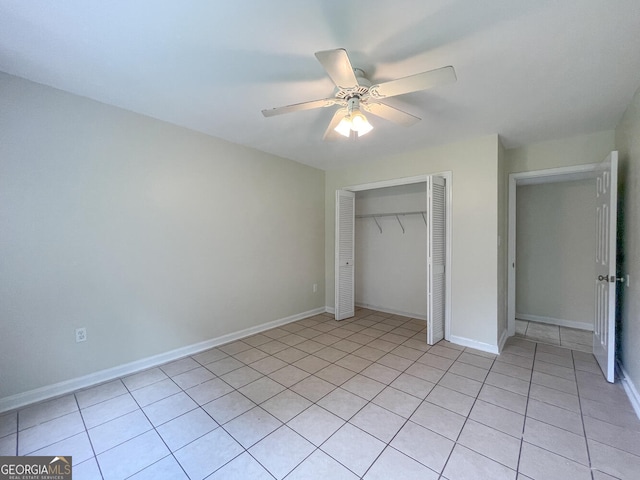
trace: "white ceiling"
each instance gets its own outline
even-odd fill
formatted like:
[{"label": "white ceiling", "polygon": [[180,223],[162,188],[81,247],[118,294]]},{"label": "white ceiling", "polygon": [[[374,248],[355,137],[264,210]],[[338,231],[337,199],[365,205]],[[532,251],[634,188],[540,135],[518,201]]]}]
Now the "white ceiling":
[{"label": "white ceiling", "polygon": [[[365,162],[378,157],[497,132],[507,148],[543,140],[614,128],[640,83],[640,0],[395,0],[239,0],[221,1],[117,0],[0,0],[0,70],[57,88],[324,169]],[[264,119],[261,109],[333,96],[333,85],[314,55],[315,51],[346,47],[353,65],[363,69],[375,83],[448,65],[456,67],[457,83],[389,99],[388,103],[423,118],[416,126],[404,127],[370,116],[374,131],[356,141],[322,142],[322,136],[336,106]]]}]

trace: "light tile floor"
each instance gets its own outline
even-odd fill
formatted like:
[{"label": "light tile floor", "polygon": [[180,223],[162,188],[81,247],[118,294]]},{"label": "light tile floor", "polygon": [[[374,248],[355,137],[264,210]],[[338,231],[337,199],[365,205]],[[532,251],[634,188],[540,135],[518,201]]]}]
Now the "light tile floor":
[{"label": "light tile floor", "polygon": [[524,320],[516,319],[516,336],[523,337],[529,340],[541,343],[556,345],[575,350],[591,353],[593,346],[593,332],[584,330]]},{"label": "light tile floor", "polygon": [[424,322],[359,308],[355,318],[336,323],[329,315],[320,315],[276,328],[169,364],[0,416],[0,455],[73,455],[74,479],[342,479],[584,479],[640,479],[640,423],[620,385],[605,382],[591,354],[513,337],[499,357],[442,341],[432,348],[425,344]]}]

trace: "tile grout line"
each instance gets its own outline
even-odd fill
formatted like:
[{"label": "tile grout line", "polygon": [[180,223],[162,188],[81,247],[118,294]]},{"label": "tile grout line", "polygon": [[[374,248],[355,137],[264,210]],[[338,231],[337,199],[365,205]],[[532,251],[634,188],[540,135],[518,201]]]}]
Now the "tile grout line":
[{"label": "tile grout line", "polygon": [[[130,477],[136,474],[141,472],[155,464],[170,456],[174,459],[177,464],[182,470],[187,478],[190,478],[182,465],[175,456],[174,453],[168,445],[160,433],[158,432],[156,427],[142,407],[136,398],[133,396],[132,391],[124,382],[122,382],[124,386],[128,393],[136,404],[141,412],[145,417],[149,423],[151,425],[152,429],[135,436],[115,446],[106,451],[108,451],[133,439],[133,438],[137,438],[152,430],[153,430],[163,443],[169,452],[169,455],[164,456],[156,461],[144,467],[138,471],[128,476]],[[172,378],[167,375],[167,378],[171,380],[182,392],[184,392],[180,386]],[[139,388],[144,388],[147,386],[152,385],[161,381],[164,381],[164,379]],[[172,395],[169,396],[152,403],[146,406],[151,405],[166,398],[168,398]],[[189,411],[197,410],[195,408]],[[96,457],[96,463],[97,461],[97,455]],[[189,413],[188,411],[184,414]],[[162,372],[166,375],[166,373]]]},{"label": "tile grout line", "polygon": [[15,451],[15,455],[18,456],[19,449],[20,435],[20,430],[19,426],[20,426],[19,422],[20,416],[20,410],[16,410],[16,440]]},{"label": "tile grout line", "polygon": [[101,467],[99,463],[97,458],[97,454],[94,447],[93,442],[89,434],[87,426],[76,395],[74,391],[73,395],[78,409],[78,412],[83,423],[84,428],[84,432],[86,435],[90,445],[93,453],[93,457],[100,473],[102,479],[104,477]]},{"label": "tile grout line", "polygon": [[[572,459],[556,452],[547,449],[547,448],[535,445],[537,447],[570,461],[578,464],[583,465],[578,461]],[[542,400],[537,400],[543,403],[571,412],[571,411],[564,408],[556,405],[550,404]],[[535,352],[537,355],[537,350],[539,342],[531,342],[535,344]],[[560,390],[557,390],[550,387],[545,387],[561,393],[567,393]],[[561,427],[555,427],[570,433],[575,433],[565,429]],[[550,425],[549,423],[539,420],[535,420],[548,425]],[[527,409],[530,398],[531,397],[527,396]],[[531,380],[529,390],[534,384]],[[586,434],[583,436],[586,442]],[[526,421],[526,413],[525,409],[525,423]],[[523,437],[522,443],[526,443],[525,442]],[[532,370],[532,376],[533,374],[535,370]],[[536,361],[534,354],[534,362]],[[546,343],[542,345],[547,345]],[[572,356],[573,359],[573,353]],[[544,353],[546,352],[541,352]],[[575,373],[575,368],[574,371]],[[540,385],[543,386],[545,385]],[[556,425],[551,425],[554,426]]]},{"label": "tile grout line", "polygon": [[[392,437],[385,445],[385,446],[365,471],[361,478],[364,478],[369,471],[387,448],[388,447],[396,449],[391,445],[391,444],[403,428],[407,425],[410,420],[412,415],[417,411],[424,401],[426,401],[426,395],[425,398],[421,400],[419,404],[415,407],[411,414],[407,417],[406,418],[402,425]],[[401,374],[405,373],[409,368],[419,362],[416,359],[408,366],[401,372]],[[418,461],[418,460],[413,459],[430,470],[435,472],[435,471],[423,463]],[[370,404],[377,396],[376,394],[376,396],[360,409],[360,411],[366,407],[366,405]],[[430,351],[432,346],[431,346],[418,358],[422,358],[422,356]],[[404,453],[405,452],[399,452],[401,453],[409,458],[413,458]],[[387,387],[391,387],[391,384],[388,384]],[[386,409],[384,409],[391,412],[392,413],[396,413]],[[356,426],[358,425],[353,425],[357,428],[360,428]],[[441,474],[437,472],[436,472],[439,475]],[[391,383],[393,383],[394,379]],[[436,385],[435,383],[434,386]],[[380,407],[383,408],[385,407]],[[369,432],[364,432],[367,433]]]},{"label": "tile grout line", "polygon": [[19,449],[20,433],[20,428],[19,430],[20,422],[19,424],[20,416],[20,410],[16,410],[16,428],[15,432],[16,434],[15,455],[18,456]]},{"label": "tile grout line", "polygon": [[575,358],[572,350],[571,356],[575,379],[579,410],[580,410],[580,419],[583,431],[585,445],[587,454],[588,466],[592,480],[594,480],[594,471],[591,458],[585,423],[584,422],[584,415],[582,409],[582,404],[580,394],[580,387],[578,381],[575,365]]},{"label": "tile grout line", "polygon": [[[552,386],[548,386],[541,383],[534,382],[532,376],[530,382],[530,383],[561,393],[570,395],[578,397],[578,395],[574,395],[568,392],[559,389]],[[570,368],[565,366],[551,363],[540,360],[534,359],[534,365],[532,368],[532,374],[536,372],[535,366],[535,362],[539,362],[546,363],[552,365],[569,369]],[[558,405],[551,404],[543,400],[537,400],[542,403],[556,407],[571,412],[573,411]],[[552,376],[559,379],[568,380],[564,377],[559,376],[552,373],[540,372],[540,373]],[[542,345],[547,345],[555,347],[559,346],[546,344],[543,343]],[[514,376],[507,374],[503,374],[515,378],[519,378]],[[541,342],[530,342],[536,344],[536,346]],[[573,367],[574,377],[576,371]],[[537,420],[546,423],[548,423],[541,420]],[[561,427],[557,427],[565,430],[567,430]],[[564,348],[563,346],[558,348]],[[545,351],[541,353],[546,353]],[[500,388],[499,386],[495,388]],[[576,384],[577,387],[577,381]]]},{"label": "tile grout line", "polygon": [[533,376],[535,365],[538,344],[536,341],[534,344],[531,373],[529,381],[529,385],[525,407],[524,416],[521,435],[520,442],[520,448],[518,456],[517,469],[518,475],[520,471],[520,464],[522,457],[522,450],[525,442],[524,439],[524,433],[526,428],[527,416],[530,398],[531,388],[533,384]]},{"label": "tile grout line", "polygon": [[[555,325],[536,322],[526,321],[517,319],[518,321],[527,322],[527,327],[524,334],[515,334],[515,337],[521,338],[525,340],[552,346],[565,348],[566,349],[575,350],[567,345],[563,345],[562,338],[562,329],[567,329],[577,330],[587,332],[589,331],[587,330],[576,329],[569,327],[556,326],[559,328],[559,343],[555,344],[538,337],[532,336],[531,337],[527,335],[528,329],[531,323],[548,326],[555,326]],[[589,344],[582,344],[578,342],[569,342],[577,345],[585,347],[589,347]],[[584,350],[576,350],[577,351],[581,351],[585,353],[591,353],[590,351]]]},{"label": "tile grout line", "polygon": [[[570,461],[579,465],[585,466],[585,465],[574,459],[567,457],[564,455],[550,450],[544,447],[535,444],[531,444],[541,449],[558,456],[566,460]],[[576,435],[575,433],[560,427],[555,426],[543,421],[534,419],[539,422],[544,423],[552,426],[567,432],[572,433]],[[571,412],[571,411],[564,408],[556,405],[550,404],[541,400],[537,400],[548,405],[551,405],[566,411]],[[584,424],[583,426],[583,437],[585,441],[587,440],[586,435],[586,430],[584,430]],[[538,341],[534,343],[536,343],[536,355],[537,353]],[[561,393],[567,393],[557,390],[547,387],[553,390],[557,391]],[[529,398],[527,396],[527,407],[528,409]],[[581,411],[580,412],[581,421],[583,418]],[[532,381],[530,384],[531,385],[535,384]],[[525,423],[527,418],[529,418],[525,416]],[[573,353],[572,355],[572,363],[573,361]],[[575,395],[578,397],[579,402],[579,395]],[[523,443],[525,443],[524,438],[523,439]],[[590,466],[586,467],[590,469]],[[541,352],[544,353],[546,352]],[[535,362],[535,357],[534,360]],[[575,368],[574,371],[575,373]]]},{"label": "tile grout line", "polygon": [[[483,381],[477,396],[475,397],[471,407],[467,416],[466,416],[462,426],[454,442],[454,446],[451,450],[443,467],[440,478],[444,478],[444,471],[451,458],[451,456],[456,445],[460,445],[460,446],[469,450],[485,458],[489,459],[489,460],[505,467],[514,472],[514,469],[488,456],[462,444],[463,443],[458,443],[463,430],[467,423],[470,418],[471,413],[477,402],[480,392],[485,384],[486,379],[491,372],[492,368],[495,363],[498,356],[496,355],[492,360],[492,362]],[[483,424],[482,422],[477,422],[489,428],[499,431],[493,427],[488,426]],[[518,471],[516,468],[515,472],[517,477]],[[462,353],[466,352],[466,347],[465,349]],[[477,420],[471,419],[473,422]],[[494,388],[500,388],[499,386]],[[442,388],[447,388],[446,386]],[[492,384],[487,384],[490,385]],[[505,389],[500,389],[503,390]],[[462,392],[457,392],[460,393]],[[446,407],[441,407],[444,408]],[[499,407],[502,408],[504,407]]]},{"label": "tile grout line", "polygon": [[41,405],[73,395],[73,400],[78,407],[75,396],[75,392],[71,392],[43,401],[34,403],[19,410],[16,410],[16,420],[17,424],[16,433],[16,456],[28,456],[38,451],[75,436],[83,432],[78,432],[48,444],[42,445],[32,451],[27,452],[23,455],[19,455],[19,448],[20,432],[25,432],[38,427],[45,423],[63,418],[76,412],[80,414],[79,406],[76,411],[72,411],[60,414],[42,421],[38,423],[20,430],[19,425],[19,420],[21,411],[32,406]]},{"label": "tile grout line", "polygon": [[[441,472],[439,472],[441,479],[444,475],[444,472],[450,460],[456,445],[458,445],[458,441],[466,424],[477,399],[477,396],[476,396],[467,416],[465,418],[456,438],[453,442],[454,444],[445,461],[442,468]],[[479,395],[482,388],[481,386],[477,394]],[[496,359],[493,359],[491,366],[492,366]],[[490,369],[487,372],[487,376],[489,375]],[[440,380],[445,376],[443,375]],[[448,371],[450,369],[447,369],[447,373]],[[440,384],[438,382],[436,385]],[[484,380],[482,383],[484,384]],[[486,375],[485,378],[486,381]],[[426,397],[425,400],[426,402]]]}]

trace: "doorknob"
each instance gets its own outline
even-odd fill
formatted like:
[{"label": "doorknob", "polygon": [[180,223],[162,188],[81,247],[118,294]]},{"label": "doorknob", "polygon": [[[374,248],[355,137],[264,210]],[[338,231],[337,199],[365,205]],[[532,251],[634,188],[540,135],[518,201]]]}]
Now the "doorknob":
[{"label": "doorknob", "polygon": [[612,275],[611,277],[610,277],[606,275],[598,275],[598,277],[597,277],[599,281],[602,281],[614,283],[617,281],[625,281],[621,279],[621,277],[615,278],[617,277]]}]

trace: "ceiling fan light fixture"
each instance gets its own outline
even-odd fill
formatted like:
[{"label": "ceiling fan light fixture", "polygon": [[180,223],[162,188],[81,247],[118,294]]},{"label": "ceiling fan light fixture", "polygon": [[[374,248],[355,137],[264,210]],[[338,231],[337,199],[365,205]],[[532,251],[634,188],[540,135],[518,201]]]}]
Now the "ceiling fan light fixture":
[{"label": "ceiling fan light fixture", "polygon": [[350,132],[352,128],[352,124],[350,116],[347,113],[339,123],[334,129],[336,132],[343,136],[348,137],[350,136]]},{"label": "ceiling fan light fixture", "polygon": [[348,101],[347,113],[335,128],[334,130],[345,137],[351,137],[351,131],[356,132],[360,136],[367,134],[374,128],[368,121],[364,114],[359,109],[359,97],[351,97]]},{"label": "ceiling fan light fixture", "polygon": [[361,110],[357,110],[352,113],[351,118],[351,129],[357,132],[359,136],[365,135],[371,131],[373,127],[368,121],[366,117],[359,111]]}]

